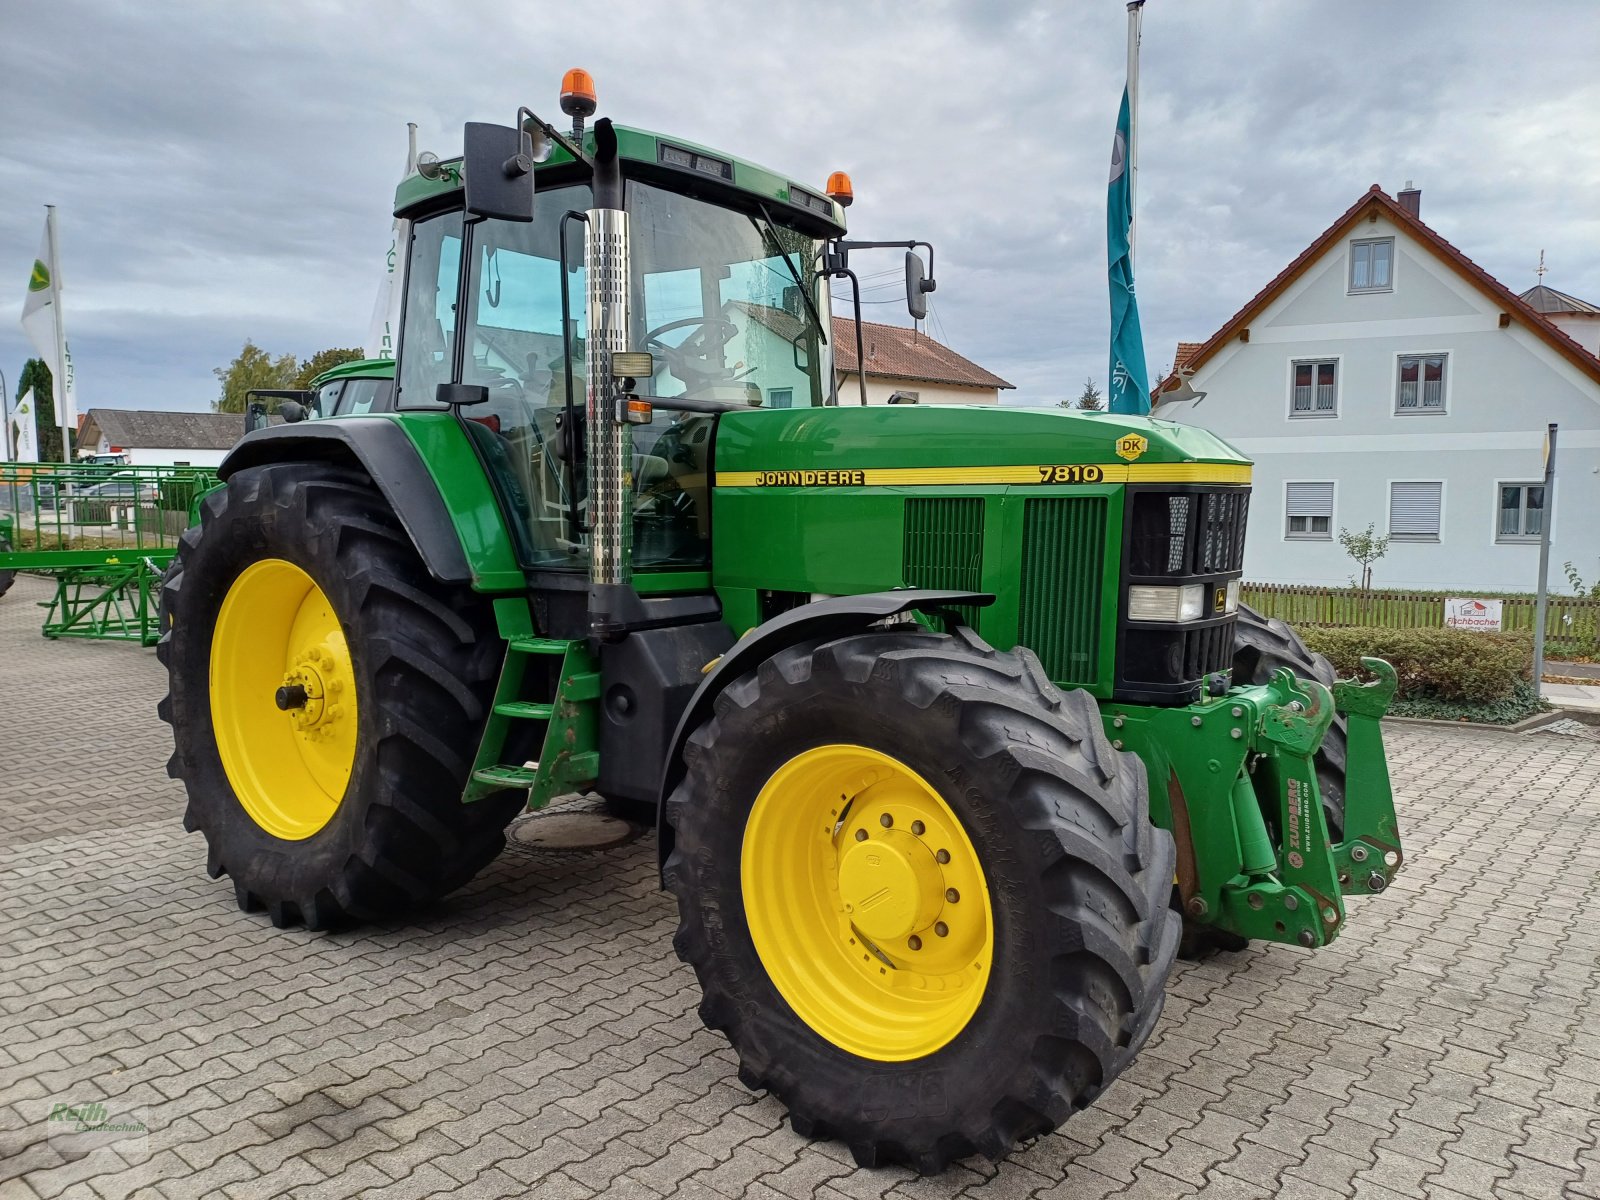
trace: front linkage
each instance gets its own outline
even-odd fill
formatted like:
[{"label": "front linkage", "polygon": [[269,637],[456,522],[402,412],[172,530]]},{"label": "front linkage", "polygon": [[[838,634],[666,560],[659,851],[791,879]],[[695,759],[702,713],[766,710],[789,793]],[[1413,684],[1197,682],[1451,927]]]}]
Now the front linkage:
[{"label": "front linkage", "polygon": [[[1343,927],[1346,895],[1378,893],[1388,887],[1403,858],[1379,723],[1396,690],[1396,675],[1388,662],[1362,659],[1373,682],[1338,681],[1332,690],[1280,668],[1265,685],[1237,687],[1224,695],[1172,710],[1110,704],[1103,709],[1108,733],[1118,747],[1135,751],[1147,765],[1154,821],[1172,832],[1177,844],[1177,894],[1188,921],[1245,937],[1317,947],[1329,943]],[[1346,720],[1348,748],[1342,834],[1335,842],[1324,809],[1313,759],[1337,713]]]}]

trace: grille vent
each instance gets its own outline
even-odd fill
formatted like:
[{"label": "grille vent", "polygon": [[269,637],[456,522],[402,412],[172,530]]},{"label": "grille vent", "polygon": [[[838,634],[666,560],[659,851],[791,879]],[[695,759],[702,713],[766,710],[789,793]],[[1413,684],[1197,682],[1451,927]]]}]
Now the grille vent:
[{"label": "grille vent", "polygon": [[[905,582],[912,586],[930,589],[980,591],[983,543],[984,499],[979,497],[952,498],[911,498],[906,501],[904,530],[903,571]],[[977,628],[979,610],[968,605],[957,609],[966,623]]]},{"label": "grille vent", "polygon": [[1027,499],[1025,509],[1018,641],[1036,652],[1050,678],[1060,683],[1087,684],[1097,679],[1099,667],[1100,618],[1107,502],[1103,496]]}]

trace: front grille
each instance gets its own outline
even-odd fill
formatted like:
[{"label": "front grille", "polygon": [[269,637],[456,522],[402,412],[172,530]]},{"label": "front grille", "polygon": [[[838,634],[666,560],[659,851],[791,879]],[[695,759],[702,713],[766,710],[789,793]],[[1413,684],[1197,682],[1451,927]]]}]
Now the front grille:
[{"label": "front grille", "polygon": [[1186,631],[1186,644],[1184,650],[1184,679],[1203,679],[1210,674],[1230,670],[1233,652],[1235,620],[1228,621],[1200,628],[1192,628]]},{"label": "front grille", "polygon": [[[1115,687],[1117,698],[1142,703],[1185,703],[1198,696],[1206,676],[1230,670],[1235,618],[1222,612],[1227,583],[1242,573],[1249,489],[1241,487],[1132,485],[1128,490],[1125,523],[1125,562],[1122,582]],[[1128,589],[1133,586],[1181,587],[1197,584],[1203,588],[1207,603],[1201,621],[1181,624],[1165,622],[1131,622],[1127,619]]]},{"label": "front grille", "polygon": [[1248,489],[1171,491],[1131,489],[1127,572],[1130,576],[1155,577],[1214,574],[1242,570]]},{"label": "front grille", "polygon": [[[983,541],[984,500],[978,497],[965,498],[911,498],[906,501],[903,543],[903,577],[907,584],[924,589],[980,591]],[[969,625],[977,626],[978,610],[969,606],[956,609]]]},{"label": "front grille", "polygon": [[1199,493],[1199,516],[1192,572],[1199,575],[1242,571],[1247,511],[1249,495],[1248,490],[1236,490]]},{"label": "front grille", "polygon": [[1025,508],[1018,641],[1036,652],[1048,676],[1057,683],[1086,684],[1096,680],[1099,666],[1100,614],[1107,500],[1103,496],[1027,499]]}]

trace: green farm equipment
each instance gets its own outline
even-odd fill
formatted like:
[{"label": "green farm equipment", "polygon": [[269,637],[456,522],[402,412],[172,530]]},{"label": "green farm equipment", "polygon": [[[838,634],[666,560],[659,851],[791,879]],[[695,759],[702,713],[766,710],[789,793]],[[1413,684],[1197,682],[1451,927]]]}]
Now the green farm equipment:
[{"label": "green farm equipment", "polygon": [[47,573],[56,587],[47,607],[43,628],[45,637],[129,640],[152,646],[158,638],[157,611],[161,576],[174,556],[181,533],[195,521],[199,498],[218,485],[217,472],[208,468],[131,466],[114,463],[12,463],[0,463],[0,594],[6,590],[16,570]]},{"label": "green farm equipment", "polygon": [[575,790],[657,814],[663,882],[679,903],[677,948],[702,985],[701,1017],[735,1046],[742,1081],[782,1098],[799,1133],[843,1139],[861,1164],[901,1160],[924,1172],[1052,1130],[1111,1084],[1152,1032],[1181,938],[1201,950],[1256,939],[1320,948],[1343,929],[1348,897],[1384,890],[1402,859],[1379,724],[1396,682],[1386,663],[1368,661],[1372,682],[1341,681],[1286,628],[1238,606],[1251,463],[1205,430],[1151,419],[1042,409],[868,405],[836,392],[827,329],[831,285],[854,282],[851,254],[888,244],[906,250],[908,305],[915,314],[933,287],[916,242],[862,243],[845,238],[846,181],[816,190],[716,150],[603,120],[583,130],[593,100],[569,88],[570,134],[521,109],[513,126],[468,124],[461,160],[425,159],[395,198],[412,231],[393,405],[364,415],[289,423],[250,433],[230,455],[166,578],[169,770],[187,786],[186,828],[204,833],[211,876],[230,875],[240,907],[314,929],[393,917],[461,886],[497,855],[510,819]]},{"label": "green farm equipment", "polygon": [[268,427],[273,409],[283,415],[287,424],[308,419],[364,415],[393,409],[394,360],[385,359],[363,359],[337,365],[318,374],[305,389],[253,389],[246,394],[246,433]]}]

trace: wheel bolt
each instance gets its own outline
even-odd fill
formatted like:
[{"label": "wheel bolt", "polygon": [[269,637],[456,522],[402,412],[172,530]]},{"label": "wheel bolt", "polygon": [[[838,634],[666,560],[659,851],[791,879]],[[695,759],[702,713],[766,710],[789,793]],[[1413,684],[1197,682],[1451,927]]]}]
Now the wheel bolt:
[{"label": "wheel bolt", "polygon": [[948,888],[944,896],[948,902],[953,903],[959,902],[960,898],[959,892],[954,888]]},{"label": "wheel bolt", "polygon": [[866,841],[869,835],[865,829],[858,829],[855,833],[855,841]]},{"label": "wheel bolt", "polygon": [[935,927],[935,932],[937,936],[942,937],[948,936],[949,930],[947,924],[941,921],[936,923]]},{"label": "wheel bolt", "polygon": [[908,945],[911,950],[916,951],[922,949],[922,943],[920,937],[913,935],[908,940]]},{"label": "wheel bolt", "polygon": [[925,832],[925,825],[921,820],[915,820],[911,826],[911,832],[917,836],[922,836]]},{"label": "wheel bolt", "polygon": [[889,813],[885,813],[880,816],[880,825],[885,828],[891,828],[893,825],[893,818]]},{"label": "wheel bolt", "polygon": [[950,856],[947,850],[941,849],[936,852],[936,859],[939,864],[948,864],[950,861]]}]

